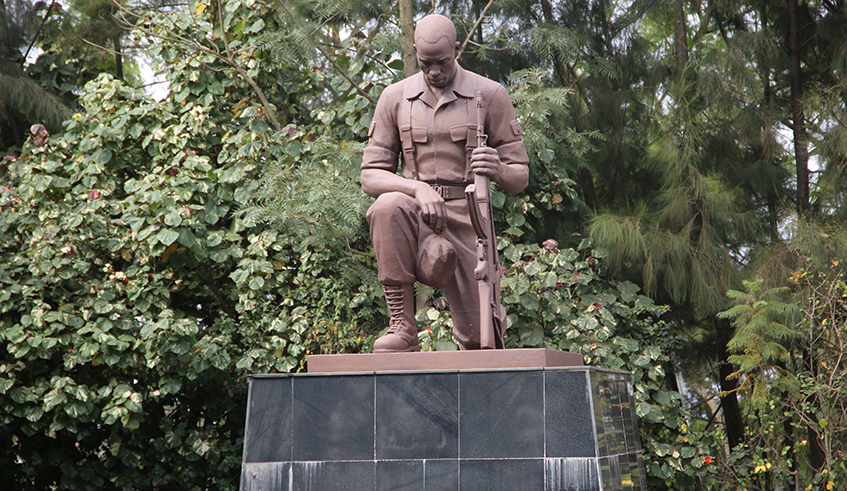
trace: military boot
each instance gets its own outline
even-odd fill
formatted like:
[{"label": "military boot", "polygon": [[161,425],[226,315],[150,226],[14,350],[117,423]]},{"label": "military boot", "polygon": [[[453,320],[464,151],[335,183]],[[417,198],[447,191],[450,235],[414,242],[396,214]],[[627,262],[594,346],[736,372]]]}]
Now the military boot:
[{"label": "military boot", "polygon": [[414,316],[415,311],[414,304],[414,285],[383,285],[386,300],[388,307],[390,319],[388,332],[375,341],[373,352],[375,353],[420,351],[416,324]]}]

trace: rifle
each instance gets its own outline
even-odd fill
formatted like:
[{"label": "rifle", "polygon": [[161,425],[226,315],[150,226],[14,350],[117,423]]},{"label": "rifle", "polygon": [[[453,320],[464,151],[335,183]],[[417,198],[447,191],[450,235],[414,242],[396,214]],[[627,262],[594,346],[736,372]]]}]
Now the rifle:
[{"label": "rifle", "polygon": [[[477,251],[478,261],[474,271],[479,291],[480,329],[480,345],[482,349],[504,348],[503,337],[506,326],[506,313],[500,301],[500,279],[502,275],[496,243],[496,235],[493,222],[490,187],[490,179],[486,176],[474,173],[474,182],[466,187],[465,192],[472,224],[477,237]],[[483,99],[481,91],[477,91],[476,97],[477,111],[477,147],[486,147],[487,137],[483,129]]]}]

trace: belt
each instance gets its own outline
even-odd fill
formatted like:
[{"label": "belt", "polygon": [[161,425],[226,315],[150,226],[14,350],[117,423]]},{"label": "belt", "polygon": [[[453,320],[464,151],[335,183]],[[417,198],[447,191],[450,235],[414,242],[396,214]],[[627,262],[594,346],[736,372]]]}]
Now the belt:
[{"label": "belt", "polygon": [[461,199],[465,199],[465,185],[451,185],[429,184],[445,201],[450,200]]}]

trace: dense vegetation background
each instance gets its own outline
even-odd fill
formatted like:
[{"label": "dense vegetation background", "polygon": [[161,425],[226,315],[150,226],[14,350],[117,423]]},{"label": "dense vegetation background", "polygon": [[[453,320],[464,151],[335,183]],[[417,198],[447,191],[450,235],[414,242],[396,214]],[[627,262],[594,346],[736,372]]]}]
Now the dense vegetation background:
[{"label": "dense vegetation background", "polygon": [[[1,0],[0,5],[0,262],[0,476],[15,489],[234,489],[238,487],[248,373],[301,371],[310,353],[367,351],[388,321],[363,218],[370,201],[358,185],[358,166],[376,99],[385,86],[415,71],[410,45],[413,21],[431,10],[450,15],[459,27],[462,65],[508,85],[532,160],[530,187],[518,197],[494,193],[509,323],[508,347],[541,346],[581,352],[589,364],[631,371],[650,489],[846,489],[847,411],[845,240],[847,149],[847,11],[844,0],[494,1],[397,2],[382,7],[359,1],[190,0],[186,2]],[[418,317],[424,349],[454,349],[448,313],[440,291],[418,290]],[[156,102],[141,85],[139,61],[144,55],[167,82],[167,96]]]}]

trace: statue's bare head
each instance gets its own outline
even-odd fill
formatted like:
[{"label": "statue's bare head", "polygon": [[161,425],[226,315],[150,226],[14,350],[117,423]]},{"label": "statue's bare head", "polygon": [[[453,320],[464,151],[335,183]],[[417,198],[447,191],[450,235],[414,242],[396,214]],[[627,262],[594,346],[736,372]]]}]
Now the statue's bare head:
[{"label": "statue's bare head", "polygon": [[435,44],[444,37],[452,46],[457,40],[457,33],[453,22],[448,18],[442,15],[436,14],[431,14],[419,20],[415,29],[414,38],[416,44],[422,42],[430,44]]},{"label": "statue's bare head", "polygon": [[425,77],[426,82],[432,87],[441,88],[450,84],[455,76],[458,66],[455,60],[459,49],[455,27],[451,20],[442,15],[434,14],[425,17],[418,21],[415,31],[415,50],[418,63]]}]

